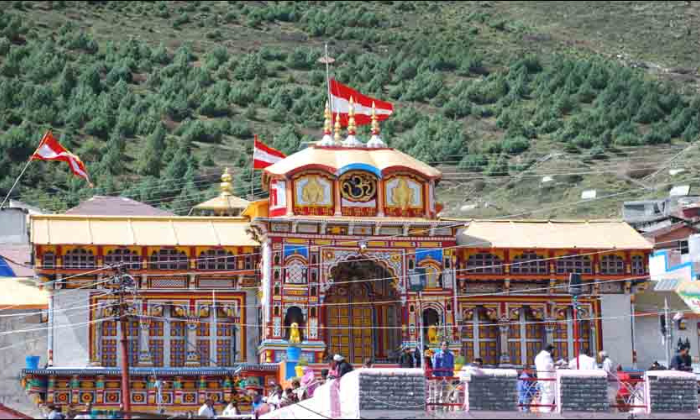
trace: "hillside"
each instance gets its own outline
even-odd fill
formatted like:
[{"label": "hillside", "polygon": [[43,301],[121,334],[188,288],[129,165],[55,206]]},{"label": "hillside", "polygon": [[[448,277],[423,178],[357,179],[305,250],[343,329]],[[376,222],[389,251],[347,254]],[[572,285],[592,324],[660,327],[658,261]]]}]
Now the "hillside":
[{"label": "hillside", "polygon": [[[265,195],[249,169],[253,134],[288,153],[321,136],[325,70],[317,62],[326,41],[335,59],[334,76],[366,93],[394,102],[398,112],[382,126],[384,139],[397,148],[441,168],[446,175],[439,192],[449,216],[598,217],[616,216],[622,200],[666,195],[673,183],[698,184],[698,170],[688,166],[699,153],[694,146],[700,132],[697,84],[698,41],[696,19],[700,6],[686,2],[366,2],[14,2],[0,14],[0,195],[4,195],[47,127],[87,163],[97,187],[94,191],[70,176],[64,166],[42,162],[31,165],[16,197],[58,212],[93,194],[124,195],[181,213],[212,195],[221,167],[232,166],[238,195]],[[595,189],[602,199],[581,205],[581,191]],[[668,167],[685,168],[683,174],[670,177]]]}]

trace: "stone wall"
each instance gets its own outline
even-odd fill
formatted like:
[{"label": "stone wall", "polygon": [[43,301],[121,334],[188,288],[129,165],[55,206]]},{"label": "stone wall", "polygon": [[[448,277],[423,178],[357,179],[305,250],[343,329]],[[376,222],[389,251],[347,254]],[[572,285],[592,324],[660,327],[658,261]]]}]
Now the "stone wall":
[{"label": "stone wall", "polygon": [[[364,418],[367,412],[387,410],[386,411],[404,410],[413,411],[426,411],[426,381],[422,371],[418,369],[364,369],[357,372],[359,389],[359,409]],[[344,392],[345,383],[341,381],[341,392]]]},{"label": "stone wall", "polygon": [[698,396],[697,379],[693,373],[689,373],[673,371],[653,371],[646,374],[647,388],[647,400],[649,404],[649,409],[652,414],[657,413],[692,413],[697,415],[698,411]]},{"label": "stone wall", "polygon": [[610,408],[607,394],[608,386],[607,374],[603,371],[591,371],[559,370],[557,373],[557,384],[559,407],[559,412],[609,412]]},{"label": "stone wall", "polygon": [[518,398],[517,388],[518,374],[516,370],[504,369],[477,369],[465,368],[460,375],[461,379],[466,382],[465,409],[471,412],[478,411],[488,411],[499,412],[516,411]]},{"label": "stone wall", "polygon": [[60,290],[54,291],[54,320],[54,367],[68,367],[81,368],[89,366],[89,338],[90,304],[89,297],[92,290],[77,289],[73,290]]},{"label": "stone wall", "polygon": [[[43,367],[47,361],[47,331],[43,329],[47,324],[41,322],[41,310],[10,309],[2,311],[4,317],[0,319],[0,331],[6,334],[0,337],[0,378],[0,403],[19,411],[35,416],[39,415],[38,409],[26,394],[20,383],[20,374],[25,365],[25,357],[32,355],[41,357],[39,366]],[[26,332],[7,334],[12,331],[35,330]]]}]

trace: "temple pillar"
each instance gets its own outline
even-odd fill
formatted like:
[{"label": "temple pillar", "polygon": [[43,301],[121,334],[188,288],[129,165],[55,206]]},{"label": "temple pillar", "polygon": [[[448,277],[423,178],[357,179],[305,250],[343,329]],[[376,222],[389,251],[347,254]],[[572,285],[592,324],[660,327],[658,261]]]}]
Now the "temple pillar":
[{"label": "temple pillar", "polygon": [[149,346],[150,328],[150,320],[141,320],[140,325],[141,331],[139,335],[139,350],[138,367],[154,367],[152,356],[150,352]]},{"label": "temple pillar", "polygon": [[384,211],[385,205],[385,182],[380,180],[381,181],[377,183],[378,185],[377,189],[378,189],[377,195],[378,199],[377,198],[378,212],[378,217],[384,217],[385,215]]},{"label": "temple pillar", "polygon": [[198,321],[198,318],[192,318],[187,321],[187,353],[185,367],[200,367],[200,356],[196,345]]},{"label": "temple pillar", "polygon": [[499,323],[499,348],[501,349],[499,359],[499,365],[508,365],[512,363],[510,358],[508,336],[510,323],[511,321],[507,318],[502,318]]}]

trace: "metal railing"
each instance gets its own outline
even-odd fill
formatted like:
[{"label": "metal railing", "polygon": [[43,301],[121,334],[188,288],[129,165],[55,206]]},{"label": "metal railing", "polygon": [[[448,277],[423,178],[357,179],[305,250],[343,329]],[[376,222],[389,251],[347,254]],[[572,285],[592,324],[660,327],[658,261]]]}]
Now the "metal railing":
[{"label": "metal railing", "polygon": [[[556,411],[557,407],[555,397],[558,394],[557,389],[557,382],[556,378],[540,378],[533,376],[520,374],[518,381],[518,401],[517,406],[519,411],[526,412],[540,412],[544,413]],[[541,371],[540,376],[543,376]]]},{"label": "metal railing", "polygon": [[637,376],[632,377],[629,373],[619,372],[615,379],[609,379],[608,397],[610,401],[610,407],[620,413],[645,413],[648,407],[648,403],[646,400],[646,383],[643,377]]},{"label": "metal railing", "polygon": [[465,403],[465,383],[461,381],[459,377],[454,377],[454,370],[445,370],[435,369],[426,372],[426,379],[427,411],[432,412],[464,411]]}]

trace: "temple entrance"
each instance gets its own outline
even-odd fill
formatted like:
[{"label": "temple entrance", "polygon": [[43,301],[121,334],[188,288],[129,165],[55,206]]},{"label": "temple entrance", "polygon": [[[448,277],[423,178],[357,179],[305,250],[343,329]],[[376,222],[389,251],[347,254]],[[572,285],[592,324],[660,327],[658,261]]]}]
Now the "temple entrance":
[{"label": "temple entrance", "polygon": [[326,294],[326,340],[329,355],[340,354],[353,364],[362,364],[366,358],[372,358],[375,363],[395,363],[400,355],[401,337],[401,312],[400,297],[392,285],[393,275],[381,265],[373,261],[360,260],[341,263],[330,271],[335,283]]}]

